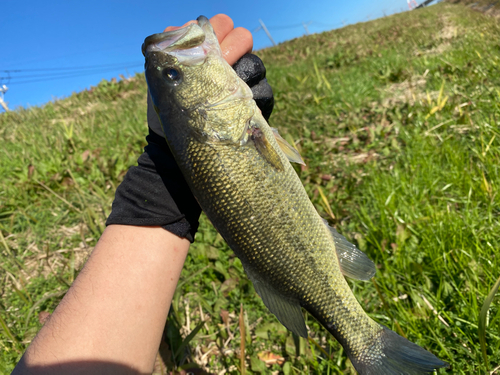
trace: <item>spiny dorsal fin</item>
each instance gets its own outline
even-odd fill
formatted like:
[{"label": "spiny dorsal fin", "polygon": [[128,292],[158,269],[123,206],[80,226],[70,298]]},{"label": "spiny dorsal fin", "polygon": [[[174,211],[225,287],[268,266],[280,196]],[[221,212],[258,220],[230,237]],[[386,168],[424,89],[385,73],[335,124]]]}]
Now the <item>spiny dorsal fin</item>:
[{"label": "spiny dorsal fin", "polygon": [[245,268],[247,275],[252,282],[257,292],[262,299],[267,308],[271,311],[286,328],[297,335],[306,338],[308,337],[307,329],[305,325],[304,319],[299,301],[290,299],[284,296],[265,283],[256,278]]},{"label": "spiny dorsal fin", "polygon": [[278,144],[281,149],[287,157],[290,162],[294,162],[299,164],[306,165],[301,156],[299,152],[292,146],[283,138],[281,136],[276,128],[271,128]]},{"label": "spiny dorsal fin", "polygon": [[366,281],[370,280],[375,275],[376,271],[375,265],[368,257],[368,256],[351,243],[333,228],[328,225],[327,221],[323,219],[323,220],[333,237],[335,244],[337,255],[342,273],[346,276],[355,279]]}]

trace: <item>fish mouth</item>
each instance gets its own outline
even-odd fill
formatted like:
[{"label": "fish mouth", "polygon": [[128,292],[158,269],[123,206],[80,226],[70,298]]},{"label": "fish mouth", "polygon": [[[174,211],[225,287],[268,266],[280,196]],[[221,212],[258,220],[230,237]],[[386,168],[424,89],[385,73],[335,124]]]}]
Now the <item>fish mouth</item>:
[{"label": "fish mouth", "polygon": [[146,38],[142,46],[142,53],[147,58],[149,53],[154,52],[163,52],[174,56],[182,63],[187,63],[190,65],[197,64],[205,60],[209,46],[203,44],[210,44],[205,42],[211,39],[209,31],[214,32],[207,17],[201,16],[197,18],[198,23],[193,23],[181,28],[175,30],[151,35]]}]

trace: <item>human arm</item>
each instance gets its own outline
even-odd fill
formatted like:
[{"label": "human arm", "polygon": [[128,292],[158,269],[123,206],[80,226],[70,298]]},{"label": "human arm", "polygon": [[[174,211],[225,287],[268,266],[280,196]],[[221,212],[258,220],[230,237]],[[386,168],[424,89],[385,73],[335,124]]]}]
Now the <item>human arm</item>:
[{"label": "human arm", "polygon": [[171,301],[189,246],[189,241],[159,227],[148,227],[113,225],[106,228],[85,266],[59,305],[29,347],[13,374],[76,374],[81,373],[104,374],[134,374],[151,373]]}]

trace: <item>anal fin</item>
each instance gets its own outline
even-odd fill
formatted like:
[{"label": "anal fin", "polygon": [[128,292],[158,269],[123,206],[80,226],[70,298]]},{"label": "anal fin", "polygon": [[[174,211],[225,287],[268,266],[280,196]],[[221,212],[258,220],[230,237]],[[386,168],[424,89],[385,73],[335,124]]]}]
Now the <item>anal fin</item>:
[{"label": "anal fin", "polygon": [[267,308],[271,311],[286,328],[297,335],[302,337],[307,338],[308,334],[300,304],[298,301],[287,298],[264,283],[256,280],[248,275],[252,281],[257,292],[262,299]]},{"label": "anal fin", "polygon": [[370,280],[376,274],[376,268],[374,263],[368,257],[365,253],[358,249],[355,245],[351,243],[342,235],[333,228],[328,225],[327,221],[323,219],[324,222],[331,234],[335,243],[337,255],[342,273],[346,276],[355,279],[366,281]]}]

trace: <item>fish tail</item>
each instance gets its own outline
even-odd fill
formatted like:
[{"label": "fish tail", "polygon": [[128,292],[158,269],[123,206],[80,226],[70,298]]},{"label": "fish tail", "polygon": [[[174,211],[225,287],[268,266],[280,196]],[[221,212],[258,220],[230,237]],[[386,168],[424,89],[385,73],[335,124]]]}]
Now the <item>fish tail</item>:
[{"label": "fish tail", "polygon": [[356,355],[352,352],[347,351],[353,365],[360,375],[408,375],[427,374],[432,373],[435,369],[448,366],[448,364],[439,359],[431,353],[406,339],[384,326],[382,326],[378,336],[366,350]]}]

